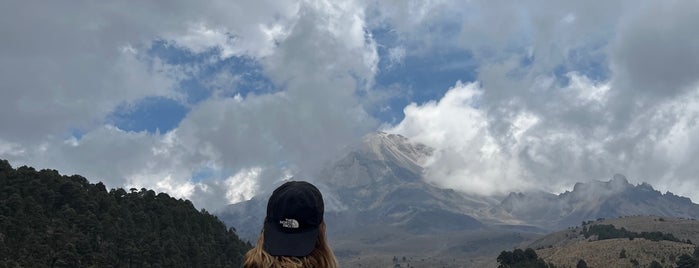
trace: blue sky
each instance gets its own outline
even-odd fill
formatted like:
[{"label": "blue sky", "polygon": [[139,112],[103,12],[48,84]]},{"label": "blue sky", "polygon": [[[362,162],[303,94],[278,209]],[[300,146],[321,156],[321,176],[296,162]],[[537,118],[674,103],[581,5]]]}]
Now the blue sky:
[{"label": "blue sky", "polygon": [[[213,63],[209,63],[212,57],[217,57],[221,49],[214,48],[200,53],[196,53],[165,41],[155,41],[148,50],[148,55],[159,59],[169,64],[183,66],[196,65],[202,68],[176,86],[185,95],[184,99],[175,99],[164,97],[149,97],[116,108],[108,118],[109,122],[120,129],[128,131],[144,131],[153,134],[159,131],[164,133],[176,128],[179,123],[187,114],[191,106],[211,97],[214,91],[205,84],[216,75],[223,73],[239,76],[237,80],[231,83],[223,96],[232,97],[238,94],[244,97],[250,94],[266,94],[284,89],[284,85],[274,84],[265,74],[259,63],[254,59],[243,56],[235,56]],[[402,94],[394,96],[383,104],[383,109],[368,109],[370,115],[385,123],[396,123],[403,119],[402,108],[411,103],[422,103],[430,101],[439,100],[455,81],[475,81],[477,64],[468,50],[462,49],[437,47],[417,54],[407,52],[399,62],[392,62],[389,49],[400,44],[398,39],[391,33],[390,29],[377,29],[370,32],[376,43],[379,60],[374,89],[379,91],[389,88],[399,88]],[[591,65],[588,72],[603,73],[604,69]],[[566,69],[563,65],[559,71],[561,76],[566,73]],[[447,34],[459,30],[453,28]],[[358,90],[357,95],[361,97],[362,92]],[[449,24],[449,28],[456,27]]]},{"label": "blue sky", "polygon": [[174,1],[167,6],[139,1],[124,1],[114,4],[32,3],[28,1],[12,1],[0,4],[0,29],[4,42],[0,46],[0,125],[0,157],[16,165],[29,165],[80,174],[113,187],[146,187],[191,199],[199,206],[214,210],[224,204],[245,200],[292,176],[318,180],[313,174],[349,144],[359,142],[364,135],[376,131],[396,133],[435,148],[436,153],[425,168],[425,178],[434,184],[470,193],[493,195],[540,189],[559,193],[582,181],[607,179],[622,172],[633,182],[648,182],[657,188],[699,199],[695,160],[699,155],[699,129],[694,122],[699,115],[699,37],[692,26],[699,24],[699,5],[689,1],[611,1],[606,3],[530,1],[510,4],[491,1],[344,1],[303,0],[297,1]]},{"label": "blue sky", "polygon": [[153,134],[159,131],[164,133],[176,128],[179,123],[186,115],[192,106],[211,97],[215,91],[205,84],[217,74],[226,73],[240,76],[240,78],[228,85],[230,90],[220,93],[225,97],[233,97],[237,94],[244,96],[251,94],[264,94],[279,90],[279,86],[274,85],[264,74],[262,69],[255,60],[244,57],[232,57],[213,63],[208,63],[212,57],[217,57],[219,50],[215,48],[199,53],[193,53],[186,49],[181,48],[163,41],[153,42],[147,54],[172,65],[187,66],[196,65],[202,68],[177,84],[177,90],[185,96],[181,99],[176,99],[164,97],[150,97],[139,100],[135,103],[125,104],[116,108],[109,117],[108,121],[115,126],[123,130],[132,131],[145,131]]}]

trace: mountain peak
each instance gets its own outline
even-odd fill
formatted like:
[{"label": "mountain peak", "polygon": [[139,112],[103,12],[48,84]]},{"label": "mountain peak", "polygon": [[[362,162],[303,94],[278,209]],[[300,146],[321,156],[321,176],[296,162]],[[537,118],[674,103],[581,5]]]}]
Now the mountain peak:
[{"label": "mountain peak", "polygon": [[585,183],[579,182],[574,185],[572,193],[576,193],[586,195],[590,192],[612,194],[620,192],[628,188],[634,187],[634,185],[630,184],[626,177],[620,174],[616,174],[608,181],[601,181],[595,180]]},{"label": "mountain peak", "polygon": [[624,175],[620,174],[616,173],[618,174],[615,174],[610,182],[614,185],[625,185],[629,184],[629,183],[627,179]]},{"label": "mountain peak", "polygon": [[627,177],[623,175],[618,173],[613,175],[613,180],[616,181],[623,181],[628,182]]},{"label": "mountain peak", "polygon": [[512,193],[499,205],[502,210],[525,222],[537,225],[555,227],[565,227],[581,221],[599,218],[608,218],[621,216],[650,214],[659,216],[692,217],[699,215],[699,206],[692,203],[690,199],[677,196],[669,192],[663,195],[649,184],[645,183],[634,185],[630,184],[624,175],[616,174],[608,181],[599,181],[595,180],[583,183],[576,183],[572,190],[548,197],[531,193]]},{"label": "mountain peak", "polygon": [[366,135],[358,142],[347,147],[342,157],[330,162],[323,169],[319,177],[323,178],[323,182],[332,188],[367,186],[379,181],[384,183],[421,180],[423,169],[422,165],[432,153],[432,149],[423,144],[412,142],[404,136],[382,132],[373,132]]},{"label": "mountain peak", "polygon": [[433,149],[421,143],[412,142],[407,138],[398,134],[392,134],[384,132],[375,132],[366,135],[363,137],[360,150],[371,152],[383,160],[387,157],[392,157],[401,160],[406,160],[417,164],[426,157],[432,155]]}]

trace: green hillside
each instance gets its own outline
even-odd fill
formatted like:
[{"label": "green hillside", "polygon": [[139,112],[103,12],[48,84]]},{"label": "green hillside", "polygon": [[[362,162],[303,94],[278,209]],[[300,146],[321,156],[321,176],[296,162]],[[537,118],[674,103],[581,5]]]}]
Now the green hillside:
[{"label": "green hillside", "polygon": [[30,167],[12,168],[6,160],[0,160],[0,267],[239,267],[244,253],[250,248],[250,244],[241,241],[233,230],[229,230],[219,219],[204,210],[198,212],[190,201],[173,198],[166,194],[144,189],[112,189],[108,191],[102,183],[92,184],[79,175],[62,176],[55,170],[36,170]]}]

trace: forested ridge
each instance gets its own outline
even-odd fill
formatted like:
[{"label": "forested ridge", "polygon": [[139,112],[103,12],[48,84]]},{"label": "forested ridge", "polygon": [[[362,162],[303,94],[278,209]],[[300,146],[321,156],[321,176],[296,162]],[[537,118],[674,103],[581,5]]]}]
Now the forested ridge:
[{"label": "forested ridge", "polygon": [[651,232],[644,232],[638,233],[629,231],[624,228],[618,229],[613,225],[609,224],[597,224],[589,226],[583,226],[583,230],[582,233],[586,239],[596,234],[598,240],[602,240],[620,238],[627,238],[631,239],[638,238],[642,238],[654,241],[660,241],[662,240],[692,244],[692,242],[687,240],[680,240],[670,233],[665,233],[657,231]]},{"label": "forested ridge", "polygon": [[216,217],[203,210],[198,212],[190,201],[173,198],[166,194],[144,189],[131,189],[127,191],[120,188],[108,190],[103,183],[91,184],[82,176],[62,176],[55,170],[36,170],[30,167],[12,168],[6,160],[0,160],[0,267],[240,267],[243,254],[250,248],[250,244],[240,240],[234,231],[228,228]]}]

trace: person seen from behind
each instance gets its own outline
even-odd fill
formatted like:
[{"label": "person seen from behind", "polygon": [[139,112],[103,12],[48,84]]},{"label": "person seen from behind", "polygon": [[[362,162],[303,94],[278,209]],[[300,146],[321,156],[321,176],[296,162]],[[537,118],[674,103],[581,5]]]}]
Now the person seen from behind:
[{"label": "person seen from behind", "polygon": [[314,185],[303,181],[289,181],[277,188],[268,200],[266,216],[260,236],[255,247],[246,253],[244,263],[244,268],[337,268],[337,261],[326,239],[326,226],[323,218],[324,212],[324,205],[321,193]]}]

